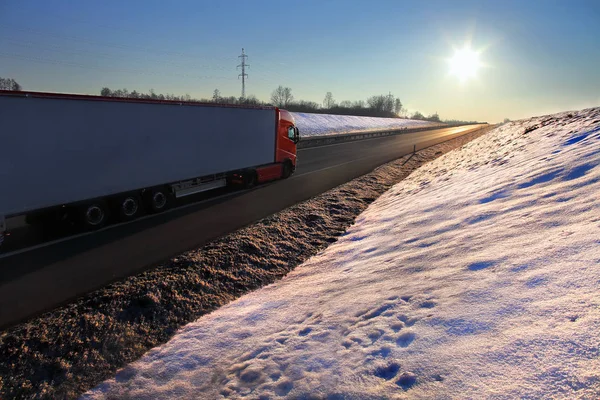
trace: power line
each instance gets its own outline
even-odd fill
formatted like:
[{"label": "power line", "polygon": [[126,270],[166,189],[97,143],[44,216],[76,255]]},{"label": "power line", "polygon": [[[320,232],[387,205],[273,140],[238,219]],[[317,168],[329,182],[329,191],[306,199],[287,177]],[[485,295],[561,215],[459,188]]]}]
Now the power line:
[{"label": "power line", "polygon": [[238,75],[238,80],[241,75],[242,78],[242,98],[245,98],[245,77],[249,76],[245,73],[245,68],[250,66],[246,63],[246,58],[248,57],[244,52],[244,48],[242,48],[242,54],[237,57],[242,59],[242,60],[241,64],[237,66],[237,68],[241,67],[242,69],[242,73]]}]

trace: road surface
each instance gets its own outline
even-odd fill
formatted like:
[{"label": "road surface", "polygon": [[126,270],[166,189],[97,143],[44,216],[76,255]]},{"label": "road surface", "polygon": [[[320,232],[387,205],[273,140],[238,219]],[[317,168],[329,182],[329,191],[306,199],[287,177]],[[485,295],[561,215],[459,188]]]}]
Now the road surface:
[{"label": "road surface", "polygon": [[260,186],[250,191],[226,193],[222,196],[121,225],[113,226],[97,232],[77,236],[39,245],[32,249],[0,255],[0,329],[39,313],[51,309],[75,297],[103,286],[110,282],[142,271],[187,250],[196,248],[209,241],[236,230],[297,203],[310,198],[371,171],[378,166],[412,152],[415,145],[418,150],[481,128],[481,124],[425,131],[303,149],[298,151],[298,164],[296,172],[291,178]]}]

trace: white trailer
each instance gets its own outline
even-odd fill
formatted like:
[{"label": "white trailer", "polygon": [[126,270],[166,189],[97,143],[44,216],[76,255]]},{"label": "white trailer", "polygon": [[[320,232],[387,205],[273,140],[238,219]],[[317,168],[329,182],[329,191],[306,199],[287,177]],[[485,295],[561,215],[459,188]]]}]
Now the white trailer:
[{"label": "white trailer", "polygon": [[241,179],[251,183],[288,176],[295,168],[298,131],[290,114],[274,107],[247,107],[197,103],[127,99],[45,93],[0,91],[0,234],[6,218],[19,215],[41,215],[59,208],[76,214],[87,228],[103,226],[114,202],[114,211],[124,220],[139,216],[145,202],[147,211],[158,212],[167,207],[171,196],[179,197],[219,187]]}]

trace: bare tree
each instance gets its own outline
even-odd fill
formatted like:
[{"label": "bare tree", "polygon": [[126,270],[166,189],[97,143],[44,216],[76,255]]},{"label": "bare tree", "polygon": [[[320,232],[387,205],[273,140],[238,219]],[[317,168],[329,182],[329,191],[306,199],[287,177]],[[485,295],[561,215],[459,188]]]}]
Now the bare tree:
[{"label": "bare tree", "polygon": [[352,107],[357,109],[361,109],[365,108],[365,101],[363,100],[358,100],[353,103]]},{"label": "bare tree", "polygon": [[377,112],[381,112],[386,111],[387,101],[388,103],[388,97],[384,95],[380,95],[376,96],[373,96],[367,99],[368,104],[371,109]]},{"label": "bare tree", "polygon": [[424,120],[425,118],[423,114],[418,111],[416,111],[411,117],[411,119],[420,120]]},{"label": "bare tree", "polygon": [[271,96],[271,102],[278,107],[283,108],[287,107],[293,100],[293,96],[291,92],[291,88],[287,87],[280,86],[274,90]]},{"label": "bare tree", "polygon": [[216,103],[220,102],[221,98],[221,94],[219,89],[215,89],[213,93],[213,101]]},{"label": "bare tree", "polygon": [[399,98],[397,98],[395,100],[394,107],[394,111],[397,115],[398,114],[401,112],[402,108],[402,104]]},{"label": "bare tree", "polygon": [[441,122],[439,116],[437,112],[436,112],[425,119],[429,120],[427,121],[437,122]]},{"label": "bare tree", "polygon": [[240,97],[238,100],[239,105],[240,104],[253,105],[259,105],[263,103],[254,95],[249,95],[244,98]]},{"label": "bare tree", "polygon": [[325,97],[323,103],[324,108],[329,109],[333,108],[336,104],[331,92],[327,92]]},{"label": "bare tree", "polygon": [[14,79],[8,78],[1,78],[0,76],[0,90],[21,91],[22,89],[21,85],[17,83]]}]

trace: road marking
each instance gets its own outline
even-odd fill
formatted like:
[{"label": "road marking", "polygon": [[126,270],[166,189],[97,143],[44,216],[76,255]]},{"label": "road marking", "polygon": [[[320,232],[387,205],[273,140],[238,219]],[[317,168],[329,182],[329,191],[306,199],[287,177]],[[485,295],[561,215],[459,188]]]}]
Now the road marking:
[{"label": "road marking", "polygon": [[359,158],[356,158],[352,160],[339,164],[322,168],[320,169],[307,172],[300,174],[295,174],[290,178],[292,179],[318,172],[327,170],[329,169],[338,167],[368,158],[376,157],[378,155],[372,155],[363,157]]},{"label": "road marking", "polygon": [[[325,145],[315,146],[310,147],[306,148],[300,148],[299,151],[303,151],[307,150],[316,149],[334,146],[338,146],[347,144],[355,142],[363,142],[373,140],[388,138],[394,136],[398,136],[402,135],[422,133],[423,132],[430,133],[431,131],[445,129],[452,129],[447,127],[445,128],[434,128],[427,130],[416,132],[401,132],[393,134],[388,135],[369,138],[360,139],[345,141],[340,142],[342,143],[337,143]],[[332,137],[337,135],[331,135]],[[351,133],[347,135],[352,135]],[[311,137],[306,137],[309,138]]]},{"label": "road marking", "polygon": [[[353,159],[353,160],[331,166],[325,167],[320,169],[307,172],[300,174],[295,174],[289,179],[300,177],[309,174],[327,170],[329,169],[339,167],[351,163],[369,158],[376,157],[377,155],[378,154],[371,155]],[[439,137],[441,139],[445,138],[447,136],[455,135],[462,132],[468,128],[466,127],[461,127],[458,131],[450,133],[445,134]],[[343,143],[324,146],[318,146],[314,148],[319,148],[338,145],[349,143],[347,142]],[[431,131],[424,131],[430,134],[429,135],[424,141],[426,142],[433,139],[429,137],[431,135]],[[401,158],[414,153],[408,153],[398,157]],[[443,141],[433,144],[439,144],[444,142],[448,140],[442,140]],[[380,139],[378,138],[374,138],[370,139],[364,139],[367,140]],[[431,145],[418,150],[419,151],[431,146]],[[301,150],[307,150],[311,148],[306,149]]]}]

